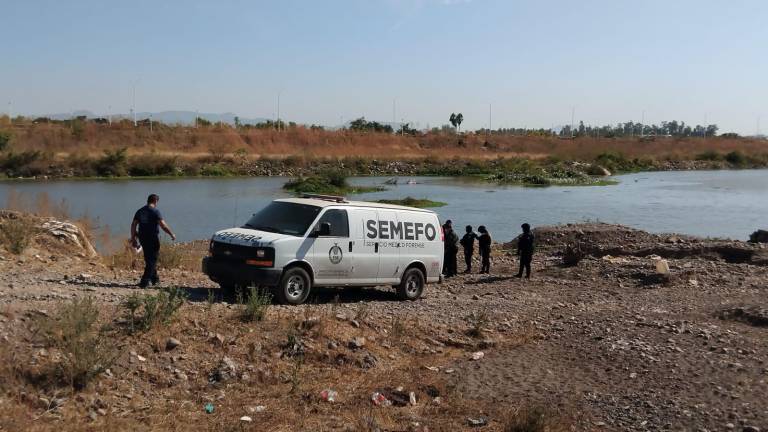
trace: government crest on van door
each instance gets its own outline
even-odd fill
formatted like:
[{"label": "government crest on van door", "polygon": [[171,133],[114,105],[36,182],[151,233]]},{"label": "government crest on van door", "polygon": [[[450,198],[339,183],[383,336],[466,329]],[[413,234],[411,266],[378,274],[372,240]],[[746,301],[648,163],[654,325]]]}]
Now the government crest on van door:
[{"label": "government crest on van door", "polygon": [[342,261],[343,257],[343,253],[342,249],[337,245],[339,244],[333,244],[335,245],[331,247],[329,251],[329,259],[332,264],[338,264]]}]

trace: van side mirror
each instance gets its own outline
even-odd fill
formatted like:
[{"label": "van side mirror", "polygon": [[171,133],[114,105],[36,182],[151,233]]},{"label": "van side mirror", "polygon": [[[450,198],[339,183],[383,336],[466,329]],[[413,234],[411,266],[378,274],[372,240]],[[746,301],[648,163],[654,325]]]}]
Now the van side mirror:
[{"label": "van side mirror", "polygon": [[330,236],[331,232],[331,224],[328,222],[324,222],[320,224],[318,232],[318,236]]}]

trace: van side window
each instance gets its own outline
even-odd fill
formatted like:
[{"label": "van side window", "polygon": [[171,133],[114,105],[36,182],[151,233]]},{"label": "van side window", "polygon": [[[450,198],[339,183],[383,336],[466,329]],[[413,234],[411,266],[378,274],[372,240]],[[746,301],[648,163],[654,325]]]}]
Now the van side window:
[{"label": "van side window", "polygon": [[329,237],[349,237],[349,227],[347,211],[340,209],[330,209],[323,214],[318,222],[317,228],[323,222],[331,223],[331,233]]}]

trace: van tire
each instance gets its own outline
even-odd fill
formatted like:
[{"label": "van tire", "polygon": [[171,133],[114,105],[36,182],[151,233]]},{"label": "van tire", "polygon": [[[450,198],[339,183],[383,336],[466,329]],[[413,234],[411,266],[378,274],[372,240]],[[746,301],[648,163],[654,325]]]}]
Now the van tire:
[{"label": "van tire", "polygon": [[280,304],[285,304],[298,305],[304,303],[310,294],[311,284],[311,280],[307,272],[300,267],[292,267],[285,271],[282,276],[279,284],[276,288],[276,298]]},{"label": "van tire", "polygon": [[422,271],[416,267],[412,267],[407,269],[402,278],[400,284],[397,288],[397,294],[400,299],[413,301],[417,299],[422,295],[425,284],[425,277]]}]

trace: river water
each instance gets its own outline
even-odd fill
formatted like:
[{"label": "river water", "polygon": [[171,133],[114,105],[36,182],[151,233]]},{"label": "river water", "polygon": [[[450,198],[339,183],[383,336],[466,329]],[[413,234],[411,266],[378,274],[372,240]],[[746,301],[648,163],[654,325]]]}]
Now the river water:
[{"label": "river water", "polygon": [[[496,241],[509,240],[518,234],[520,223],[529,222],[532,226],[590,221],[617,223],[653,232],[672,232],[702,236],[744,239],[757,228],[768,228],[768,170],[744,170],[736,171],[655,172],[616,176],[617,186],[535,188],[514,186],[501,186],[463,178],[420,177],[400,178],[398,186],[388,186],[386,191],[356,195],[355,200],[414,197],[446,202],[446,206],[435,209],[442,220],[452,219],[457,227],[485,224]],[[287,178],[204,178],[197,179],[12,181],[0,182],[0,205],[16,207],[21,200],[33,205],[44,193],[50,202],[60,203],[63,199],[73,218],[86,214],[102,227],[108,226],[113,236],[127,235],[133,214],[145,201],[148,193],[160,194],[159,208],[181,241],[208,238],[216,230],[242,224],[253,213],[275,198],[290,196],[280,189]],[[382,184],[388,177],[351,178],[351,183],[363,185]],[[418,184],[406,185],[408,179],[414,179]]]}]

